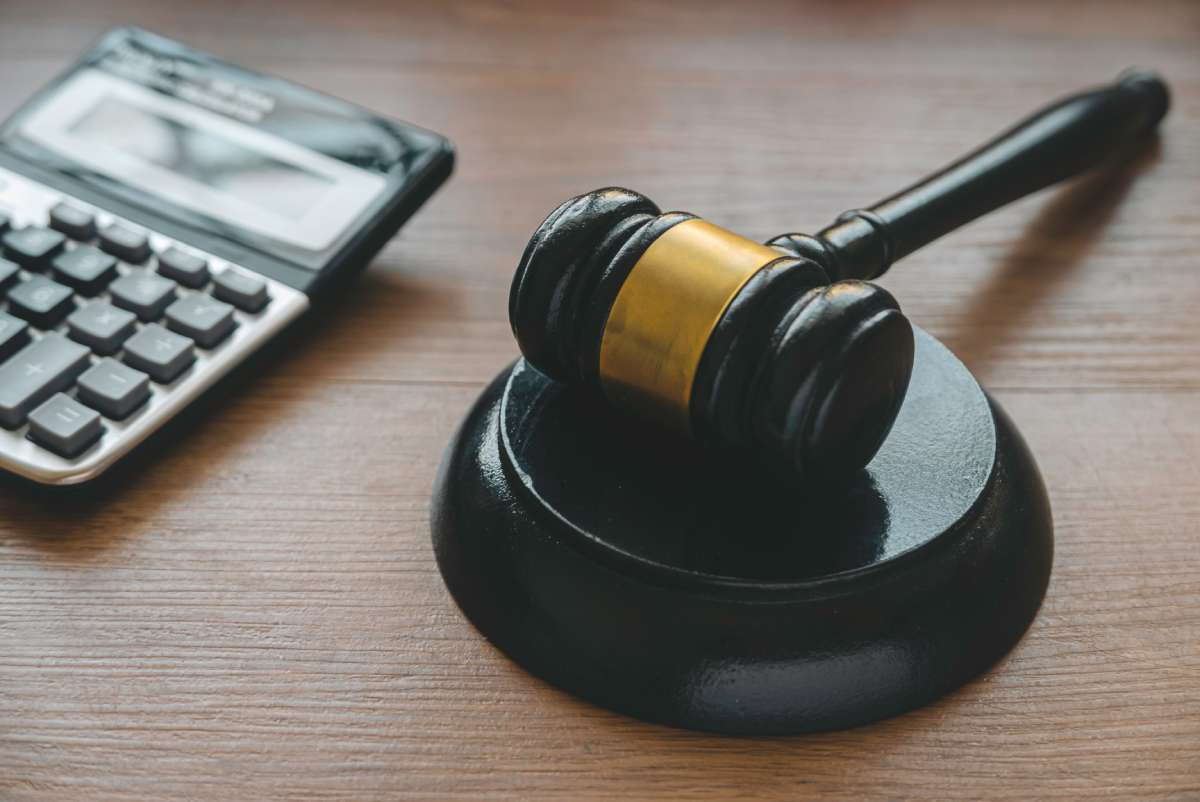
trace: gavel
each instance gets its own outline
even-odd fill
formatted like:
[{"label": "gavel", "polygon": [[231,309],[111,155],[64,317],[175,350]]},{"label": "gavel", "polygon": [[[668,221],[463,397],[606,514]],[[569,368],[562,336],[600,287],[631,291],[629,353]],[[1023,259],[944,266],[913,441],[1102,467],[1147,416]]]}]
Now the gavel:
[{"label": "gavel", "polygon": [[1128,70],[1113,84],[1061,99],[925,179],[869,207],[846,212],[815,235],[785,234],[762,245],[685,212],[663,212],[647,197],[627,189],[605,188],[567,200],[550,214],[531,238],[514,277],[508,305],[511,325],[525,360],[553,380],[596,388],[616,407],[656,421],[704,444],[746,453],[788,482],[817,484],[842,479],[868,464],[888,434],[904,399],[914,361],[913,329],[892,294],[870,282],[904,256],[991,210],[1096,166],[1153,131],[1169,107],[1169,93],[1162,79],[1148,70]]}]

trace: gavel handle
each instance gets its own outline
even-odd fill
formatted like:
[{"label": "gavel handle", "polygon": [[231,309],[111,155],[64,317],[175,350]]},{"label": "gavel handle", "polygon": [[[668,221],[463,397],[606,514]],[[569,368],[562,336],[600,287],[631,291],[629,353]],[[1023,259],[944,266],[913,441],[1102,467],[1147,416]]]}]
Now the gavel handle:
[{"label": "gavel handle", "polygon": [[1038,112],[942,170],[864,210],[851,210],[815,235],[791,234],[778,237],[768,243],[792,254],[814,260],[825,268],[832,279],[872,279],[884,273],[893,262],[964,224],[1017,199],[1097,165],[1153,130],[1169,108],[1169,88],[1156,73],[1129,69],[1115,83],[1063,99]]}]

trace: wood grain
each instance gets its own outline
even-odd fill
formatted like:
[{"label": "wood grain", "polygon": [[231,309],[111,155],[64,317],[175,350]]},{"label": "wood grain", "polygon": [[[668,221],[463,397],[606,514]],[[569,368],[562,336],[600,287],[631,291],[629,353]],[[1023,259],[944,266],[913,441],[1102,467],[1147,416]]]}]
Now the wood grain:
[{"label": "wood grain", "polygon": [[[1200,7],[1193,3],[619,3],[615,4],[114,2],[5,0],[0,3],[0,110],[5,115],[108,25],[134,23],[447,133],[460,146],[459,172],[330,315],[248,383],[134,466],[101,500],[68,504],[16,484],[0,484],[0,800],[37,800],[756,799],[1200,799],[1200,103]],[[530,678],[484,641],[462,618],[441,584],[429,547],[428,496],[442,447],[479,390],[516,352],[504,315],[508,281],[526,237],[561,198],[602,185],[625,184],[754,237],[822,226],[839,210],[876,200],[1060,93],[1105,81],[1134,62],[1163,70],[1176,94],[1160,143],[1124,165],[1002,211],[913,256],[885,280],[913,318],[959,352],[1016,420],[1039,457],[1057,518],[1057,558],[1048,598],[1029,634],[991,673],[926,709],[854,731],[794,739],[722,739],[643,724],[590,706]]]}]

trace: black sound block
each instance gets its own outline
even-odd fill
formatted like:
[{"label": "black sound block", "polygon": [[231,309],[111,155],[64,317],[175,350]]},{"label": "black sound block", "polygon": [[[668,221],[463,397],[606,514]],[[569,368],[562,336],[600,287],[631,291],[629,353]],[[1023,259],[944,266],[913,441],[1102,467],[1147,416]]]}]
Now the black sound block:
[{"label": "black sound block", "polygon": [[588,393],[554,383],[520,360],[486,388],[451,444],[436,483],[431,526],[438,563],[452,595],[480,632],[532,673],[595,703],[647,720],[721,733],[784,734],[848,727],[887,717],[931,701],[981,673],[1013,646],[1031,622],[1045,593],[1052,560],[1052,526],[1048,500],[1034,461],[1014,426],[957,359],[934,338],[918,329],[915,368],[906,400],[891,434],[873,461],[848,485],[797,490],[754,471],[746,462],[703,451],[625,417]]}]

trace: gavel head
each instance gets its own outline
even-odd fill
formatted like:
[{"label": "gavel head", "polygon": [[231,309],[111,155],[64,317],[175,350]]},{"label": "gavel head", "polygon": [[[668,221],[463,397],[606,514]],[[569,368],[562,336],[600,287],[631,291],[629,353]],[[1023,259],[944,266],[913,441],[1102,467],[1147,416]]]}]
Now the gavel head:
[{"label": "gavel head", "polygon": [[551,213],[529,242],[515,276],[509,299],[510,322],[524,357],[553,380],[596,386],[613,405],[656,420],[703,442],[748,453],[792,483],[837,480],[868,464],[890,430],[908,385],[914,354],[912,328],[889,292],[860,280],[832,283],[816,262],[792,257],[684,213],[663,213],[646,197],[625,189],[609,188],[570,199]]}]

